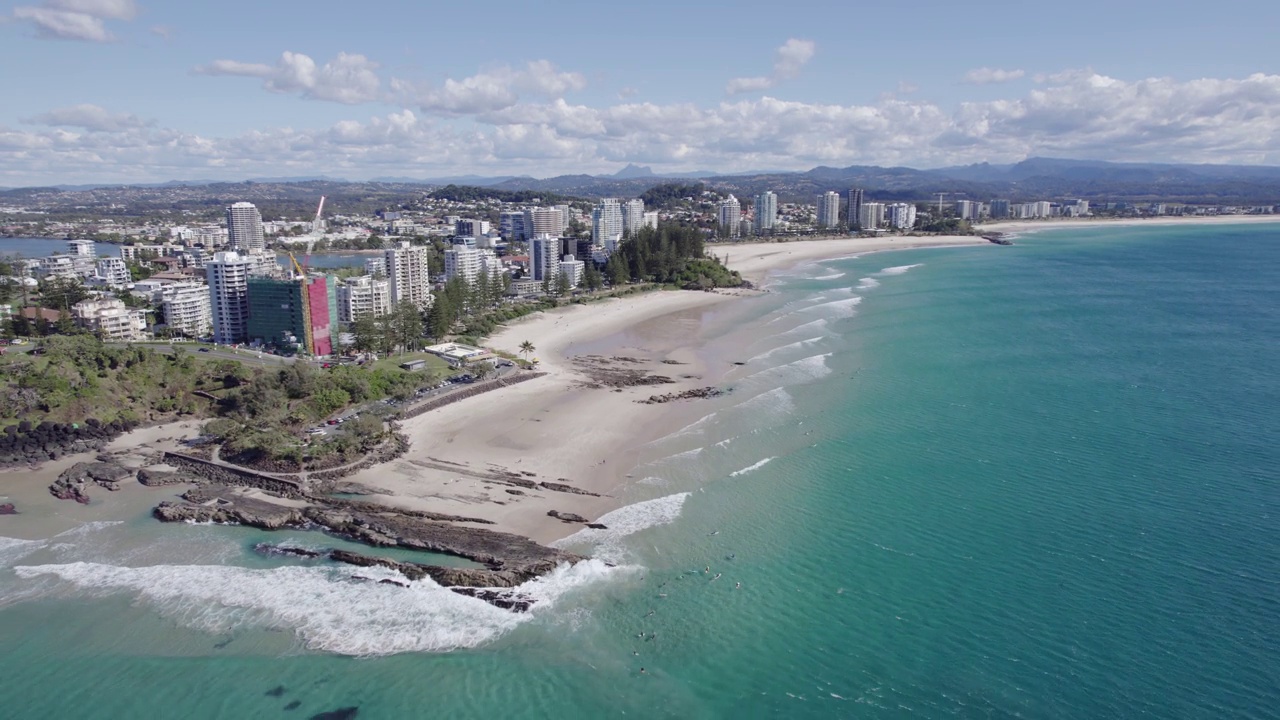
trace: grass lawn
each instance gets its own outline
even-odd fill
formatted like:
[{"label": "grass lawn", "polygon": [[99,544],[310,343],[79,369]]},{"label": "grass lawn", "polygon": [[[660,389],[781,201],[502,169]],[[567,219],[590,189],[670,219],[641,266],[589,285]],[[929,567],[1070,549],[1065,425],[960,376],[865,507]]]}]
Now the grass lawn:
[{"label": "grass lawn", "polygon": [[397,369],[403,363],[415,360],[426,360],[426,366],[422,372],[428,373],[435,377],[446,377],[454,372],[446,361],[435,355],[423,352],[411,353],[398,354],[387,357],[381,358],[373,364],[375,369]]}]

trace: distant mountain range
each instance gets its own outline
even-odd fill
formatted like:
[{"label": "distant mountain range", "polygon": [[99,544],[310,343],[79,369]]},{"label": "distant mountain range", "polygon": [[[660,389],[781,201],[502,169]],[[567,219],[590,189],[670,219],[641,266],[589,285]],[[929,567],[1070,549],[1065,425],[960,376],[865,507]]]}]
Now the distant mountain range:
[{"label": "distant mountain range", "polygon": [[[922,170],[904,167],[852,166],[841,168],[817,167],[805,172],[767,171],[721,174],[710,171],[656,174],[651,167],[631,164],[611,175],[566,175],[541,179],[525,176],[490,176],[468,175],[433,178],[381,177],[363,183],[322,176],[304,177],[256,178],[242,182],[178,181],[129,187],[141,189],[196,189],[207,185],[219,198],[244,185],[307,185],[312,191],[333,187],[376,186],[381,194],[418,186],[469,185],[512,191],[542,191],[587,198],[611,196],[633,197],[660,183],[700,181],[714,189],[748,196],[771,189],[783,199],[811,201],[814,195],[830,190],[845,192],[851,187],[862,187],[870,200],[928,200],[944,192],[949,199],[963,198],[987,200],[998,197],[1019,200],[1077,197],[1093,200],[1158,200],[1176,202],[1240,204],[1280,204],[1280,166],[1253,166],[1138,163],[1032,158],[1008,165],[979,164]],[[123,187],[114,185],[57,186],[66,192]],[[29,196],[30,188],[0,191],[0,196]]]}]

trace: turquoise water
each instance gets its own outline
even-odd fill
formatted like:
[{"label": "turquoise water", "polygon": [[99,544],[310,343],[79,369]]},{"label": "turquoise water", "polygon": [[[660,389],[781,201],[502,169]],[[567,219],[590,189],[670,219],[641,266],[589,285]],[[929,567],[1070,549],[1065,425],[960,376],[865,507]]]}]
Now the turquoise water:
[{"label": "turquoise water", "polygon": [[11,717],[291,717],[358,705],[361,717],[1036,717],[1270,718],[1280,702],[1280,450],[1280,227],[1201,226],[1053,232],[1023,237],[1018,245],[881,254],[799,268],[776,278],[767,297],[707,313],[707,361],[727,369],[731,395],[706,404],[707,417],[653,445],[654,462],[637,470],[631,505],[603,518],[610,531],[585,531],[568,543],[617,564],[586,563],[525,589],[545,601],[529,616],[514,616],[423,583],[411,590],[349,583],[340,569],[255,559],[235,528],[167,528],[144,521],[91,527],[37,544],[0,543],[0,677],[23,693]]}]

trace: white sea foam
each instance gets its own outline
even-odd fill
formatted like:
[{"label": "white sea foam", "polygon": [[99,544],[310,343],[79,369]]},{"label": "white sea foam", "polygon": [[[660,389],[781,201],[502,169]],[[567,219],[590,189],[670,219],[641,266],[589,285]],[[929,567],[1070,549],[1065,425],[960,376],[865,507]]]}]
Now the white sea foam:
[{"label": "white sea foam", "polygon": [[826,364],[826,360],[833,353],[824,353],[803,358],[784,364],[765,369],[743,378],[742,383],[747,385],[758,386],[790,385],[810,382],[829,375],[832,371]]},{"label": "white sea foam", "polygon": [[690,492],[683,492],[618,508],[598,518],[597,522],[608,526],[605,530],[585,528],[567,537],[552,543],[553,547],[568,548],[593,545],[593,555],[608,562],[622,562],[627,555],[623,541],[626,537],[650,528],[674,522],[679,516],[685,502],[690,496]]},{"label": "white sea foam", "polygon": [[784,352],[790,349],[796,349],[804,347],[820,341],[825,338],[821,336],[820,336],[794,342],[773,348],[748,359],[748,364],[767,359],[773,355],[780,352]]},{"label": "white sea foam", "polygon": [[703,428],[716,417],[717,412],[713,411],[707,415],[678,430],[667,437],[677,437],[702,432]]},{"label": "white sea foam", "polygon": [[825,318],[819,318],[793,327],[780,335],[784,337],[805,333],[805,334],[817,331],[823,329],[827,326],[828,322]]},{"label": "white sea foam", "polygon": [[60,533],[54,536],[56,538],[73,538],[86,535],[115,526],[122,525],[124,521],[95,521],[88,522]]},{"label": "white sea foam", "polygon": [[845,318],[852,317],[856,311],[856,306],[862,302],[862,296],[855,296],[836,300],[832,300],[807,307],[802,312],[818,312],[830,318]]},{"label": "white sea foam", "polygon": [[864,277],[859,280],[859,285],[854,289],[859,290],[867,290],[876,288],[880,285],[879,281],[872,277]]},{"label": "white sea foam", "polygon": [[513,590],[536,601],[529,614],[516,614],[450,591],[427,579],[409,583],[409,588],[352,580],[355,575],[373,579],[393,578],[405,582],[397,572],[379,568],[289,567],[261,570],[230,566],[186,565],[160,565],[136,568],[84,562],[14,568],[19,578],[58,577],[72,584],[78,591],[99,594],[132,593],[149,606],[187,626],[213,633],[225,633],[245,626],[289,628],[311,649],[358,656],[449,650],[482,645],[540,614],[566,593],[636,568],[613,568],[598,560],[586,560],[573,566],[565,565]]},{"label": "white sea foam", "polygon": [[716,443],[715,444],[716,447],[726,447],[733,442],[736,438],[736,436],[734,437],[727,438]]},{"label": "white sea foam", "polygon": [[887,276],[903,274],[914,268],[922,266],[922,263],[900,266],[896,266],[883,269],[878,274]]},{"label": "white sea foam", "polygon": [[835,272],[833,273],[817,276],[810,278],[813,280],[827,280],[838,279],[845,276],[845,272]]},{"label": "white sea foam", "polygon": [[46,546],[47,540],[28,540],[5,537],[0,537],[0,567],[6,567],[29,554]]},{"label": "white sea foam", "polygon": [[730,473],[729,477],[736,477],[744,475],[754,471],[764,466],[777,457],[767,457],[751,465],[736,471]]},{"label": "white sea foam", "polygon": [[647,476],[636,482],[637,484],[655,486],[664,486],[670,484],[670,481],[661,477],[653,476]]},{"label": "white sea foam", "polygon": [[780,419],[788,416],[795,411],[794,401],[785,388],[778,387],[764,393],[754,396],[743,402],[733,406],[734,411],[740,413],[745,412],[752,416],[753,426],[757,428],[769,426],[769,420]]}]

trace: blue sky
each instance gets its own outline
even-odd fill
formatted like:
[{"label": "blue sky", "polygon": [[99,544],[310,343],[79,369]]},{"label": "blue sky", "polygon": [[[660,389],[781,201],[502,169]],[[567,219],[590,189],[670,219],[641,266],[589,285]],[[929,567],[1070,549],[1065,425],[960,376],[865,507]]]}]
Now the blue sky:
[{"label": "blue sky", "polygon": [[1280,3],[1161,3],[1159,11],[1091,1],[1032,8],[1023,3],[706,3],[492,2],[472,4],[266,0],[202,3],[149,0],[18,0],[0,5],[0,185],[242,178],[269,175],[326,175],[346,177],[604,173],[634,161],[659,171],[785,169],[866,164],[930,167],[977,162],[1013,162],[1034,155],[1119,160],[1280,164],[1280,59],[1271,36],[1280,25]]}]

